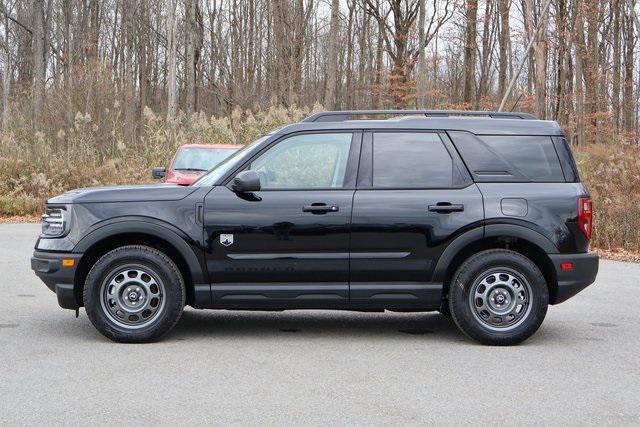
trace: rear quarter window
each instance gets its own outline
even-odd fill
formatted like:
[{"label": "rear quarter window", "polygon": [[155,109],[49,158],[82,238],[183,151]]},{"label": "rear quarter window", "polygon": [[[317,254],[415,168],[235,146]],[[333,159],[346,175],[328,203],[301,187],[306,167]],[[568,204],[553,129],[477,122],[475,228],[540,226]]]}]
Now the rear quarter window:
[{"label": "rear quarter window", "polygon": [[566,182],[553,139],[549,136],[485,135],[477,135],[464,131],[450,131],[448,133],[466,165],[476,182]]},{"label": "rear quarter window", "polygon": [[503,157],[510,165],[532,181],[537,182],[553,182],[564,181],[564,177],[558,157],[551,138],[538,136],[480,136],[480,139],[484,142],[497,154]]}]

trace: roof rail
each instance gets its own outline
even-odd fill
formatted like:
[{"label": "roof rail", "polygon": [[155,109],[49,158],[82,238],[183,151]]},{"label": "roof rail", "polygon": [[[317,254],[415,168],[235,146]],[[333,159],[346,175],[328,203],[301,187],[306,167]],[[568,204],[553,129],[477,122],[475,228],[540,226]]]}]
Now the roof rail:
[{"label": "roof rail", "polygon": [[378,115],[396,115],[400,116],[409,115],[423,115],[426,117],[477,117],[494,118],[513,119],[536,120],[538,118],[529,113],[515,112],[476,111],[458,110],[347,110],[345,111],[328,111],[315,113],[302,120],[302,122],[339,122],[349,120],[349,116]]}]

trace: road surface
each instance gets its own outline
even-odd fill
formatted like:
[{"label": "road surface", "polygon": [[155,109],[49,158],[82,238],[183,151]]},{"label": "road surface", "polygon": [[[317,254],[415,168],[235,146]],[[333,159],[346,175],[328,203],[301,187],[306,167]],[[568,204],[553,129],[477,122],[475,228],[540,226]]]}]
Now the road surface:
[{"label": "road surface", "polygon": [[0,424],[16,425],[107,424],[258,424],[262,425],[321,424],[465,424],[640,425],[640,264],[602,261],[597,283],[567,302],[551,308],[539,332],[520,346],[507,348],[483,347],[465,338],[446,317],[433,313],[362,313],[319,311],[292,311],[276,313],[187,310],[175,330],[160,343],[141,345],[113,344],[95,331],[82,309],[79,318],[57,306],[55,296],[30,271],[29,260],[39,227],[33,224],[0,224],[0,288],[3,297],[0,312]]}]

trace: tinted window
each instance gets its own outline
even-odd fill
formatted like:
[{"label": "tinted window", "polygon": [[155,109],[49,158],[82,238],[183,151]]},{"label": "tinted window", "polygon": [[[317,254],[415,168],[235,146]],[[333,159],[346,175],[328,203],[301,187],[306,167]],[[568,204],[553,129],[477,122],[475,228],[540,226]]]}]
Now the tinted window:
[{"label": "tinted window", "polygon": [[352,139],[352,133],[323,133],[321,134],[309,134],[293,136],[278,143],[257,159],[251,163],[250,169],[259,172],[261,183],[261,187],[265,189],[309,188],[340,188],[344,186],[347,163]]},{"label": "tinted window", "polygon": [[552,141],[550,137],[531,136],[481,136],[480,138],[498,155],[505,159],[512,167],[532,181],[539,182],[564,181],[564,176]]},{"label": "tinted window", "polygon": [[448,187],[452,186],[453,166],[452,159],[436,133],[384,133],[374,133],[373,146],[373,186],[380,188],[388,187],[393,188],[435,188]]}]

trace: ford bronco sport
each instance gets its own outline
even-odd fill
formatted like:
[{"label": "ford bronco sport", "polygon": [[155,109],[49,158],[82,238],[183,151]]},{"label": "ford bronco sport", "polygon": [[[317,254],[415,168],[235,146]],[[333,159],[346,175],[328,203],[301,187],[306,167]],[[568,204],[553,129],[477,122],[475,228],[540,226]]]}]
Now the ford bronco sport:
[{"label": "ford bronco sport", "polygon": [[31,263],[33,270],[57,296],[59,306],[77,311],[83,305],[91,322],[105,337],[122,342],[145,342],[159,339],[176,325],[186,304],[195,308],[243,310],[334,309],[366,311],[440,311],[449,315],[466,335],[484,344],[503,345],[521,343],[539,328],[550,304],[560,304],[596,280],[598,256],[587,251],[592,230],[592,202],[579,176],[563,132],[556,123],[521,113],[391,110],[316,113],[301,122],[283,127],[244,147],[190,186],[153,185],[75,189],[47,201],[42,228]]}]

